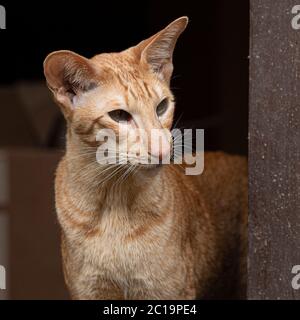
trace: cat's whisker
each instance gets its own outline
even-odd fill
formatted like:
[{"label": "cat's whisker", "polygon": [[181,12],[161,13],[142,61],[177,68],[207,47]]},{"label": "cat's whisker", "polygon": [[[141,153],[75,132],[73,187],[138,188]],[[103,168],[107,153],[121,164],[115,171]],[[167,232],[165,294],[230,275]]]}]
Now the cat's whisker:
[{"label": "cat's whisker", "polygon": [[183,111],[178,118],[173,126],[173,129],[178,129],[176,127],[182,117],[184,113]]},{"label": "cat's whisker", "polygon": [[132,175],[135,169],[136,165],[131,165],[129,168],[129,169],[122,182],[123,183],[127,180],[130,175]]},{"label": "cat's whisker", "polygon": [[120,171],[122,171],[122,170],[125,165],[117,165],[117,168],[110,174],[104,179],[100,181],[101,182],[97,185],[99,186],[103,185],[106,182],[111,179]]},{"label": "cat's whisker", "polygon": [[[86,168],[87,169],[79,174],[78,174],[77,178],[79,178],[84,179],[89,181],[90,180],[94,181],[98,179],[99,177],[103,176],[107,173],[108,173],[116,167],[120,165],[118,164],[114,164],[102,166],[97,163],[98,162],[93,162],[93,163],[88,165]],[[92,165],[94,166],[94,170],[90,170],[90,166]]]},{"label": "cat's whisker", "polygon": [[117,180],[115,184],[115,186],[119,186],[121,184],[123,177],[127,176],[126,175],[126,174],[130,168],[130,166],[127,167],[126,165],[124,168],[124,171]]}]

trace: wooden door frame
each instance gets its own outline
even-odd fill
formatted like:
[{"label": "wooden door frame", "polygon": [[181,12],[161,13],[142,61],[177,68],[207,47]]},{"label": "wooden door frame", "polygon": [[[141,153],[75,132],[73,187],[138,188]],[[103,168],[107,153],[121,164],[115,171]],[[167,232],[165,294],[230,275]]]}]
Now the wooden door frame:
[{"label": "wooden door frame", "polygon": [[291,22],[294,16],[291,9],[300,2],[293,0],[250,0],[250,65],[249,140],[249,203],[250,209],[249,220],[248,299],[300,299],[300,290],[293,289],[291,282],[293,278],[292,267],[300,264],[300,114],[300,30],[293,29]]}]

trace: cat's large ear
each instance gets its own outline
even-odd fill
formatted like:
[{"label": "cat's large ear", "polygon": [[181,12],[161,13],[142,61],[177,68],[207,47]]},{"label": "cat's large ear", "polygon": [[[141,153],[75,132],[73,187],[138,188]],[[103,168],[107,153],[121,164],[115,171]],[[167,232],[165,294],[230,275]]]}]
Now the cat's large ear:
[{"label": "cat's large ear", "polygon": [[69,116],[76,104],[76,100],[81,94],[94,88],[97,86],[96,73],[91,61],[73,52],[64,50],[58,51],[52,53],[47,56],[44,62],[44,72],[49,89],[53,92],[54,96],[58,103],[62,106],[62,110],[65,116]]},{"label": "cat's large ear", "polygon": [[183,32],[186,27],[188,23],[188,17],[184,16],[177,19],[170,24],[165,28],[153,36],[148,39],[141,42],[137,47],[139,50],[141,55],[140,56],[142,63],[147,63],[155,73],[156,73],[163,79],[169,83],[173,70],[173,65],[172,61],[173,53],[175,46],[179,36]]}]

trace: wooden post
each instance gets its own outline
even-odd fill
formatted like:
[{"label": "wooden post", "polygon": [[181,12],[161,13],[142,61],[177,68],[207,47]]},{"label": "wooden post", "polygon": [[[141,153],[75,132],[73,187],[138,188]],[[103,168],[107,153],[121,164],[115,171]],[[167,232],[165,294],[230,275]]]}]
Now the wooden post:
[{"label": "wooden post", "polygon": [[294,0],[250,0],[251,33],[250,38],[250,107],[249,130],[250,208],[249,227],[249,268],[248,299],[300,299],[300,290],[293,289],[291,282],[293,278],[292,267],[300,264],[300,106],[300,30],[295,30],[292,26],[292,20],[295,15],[291,10],[298,2]]}]

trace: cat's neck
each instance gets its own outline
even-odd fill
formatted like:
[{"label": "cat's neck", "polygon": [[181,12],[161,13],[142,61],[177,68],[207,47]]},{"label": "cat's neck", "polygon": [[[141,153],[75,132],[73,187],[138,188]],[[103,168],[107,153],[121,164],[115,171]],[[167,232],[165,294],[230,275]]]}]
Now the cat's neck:
[{"label": "cat's neck", "polygon": [[56,191],[57,207],[62,209],[60,214],[62,223],[66,222],[63,214],[66,204],[72,218],[77,220],[89,230],[99,230],[102,223],[105,230],[107,225],[111,226],[107,230],[119,231],[124,229],[125,234],[130,229],[143,228],[143,226],[150,225],[160,220],[163,215],[167,212],[172,212],[172,207],[174,204],[174,194],[169,186],[172,176],[171,172],[166,167],[152,170],[146,170],[142,169],[134,174],[129,175],[126,179],[119,181],[117,176],[113,177],[107,181],[101,182],[101,175],[104,170],[97,162],[95,158],[95,153],[84,153],[82,149],[68,144],[65,157],[60,164],[58,169],[56,181]]},{"label": "cat's neck", "polygon": [[64,161],[66,169],[65,171],[67,184],[67,187],[73,196],[75,202],[77,197],[82,201],[87,202],[83,205],[90,207],[91,210],[95,209],[100,206],[109,205],[119,206],[124,208],[132,206],[137,199],[147,199],[148,195],[155,189],[157,190],[161,189],[163,182],[161,175],[161,169],[146,170],[127,166],[113,165],[102,165],[97,162],[96,157],[96,150],[92,148],[84,148],[77,144],[69,143],[67,145],[66,153]]}]

